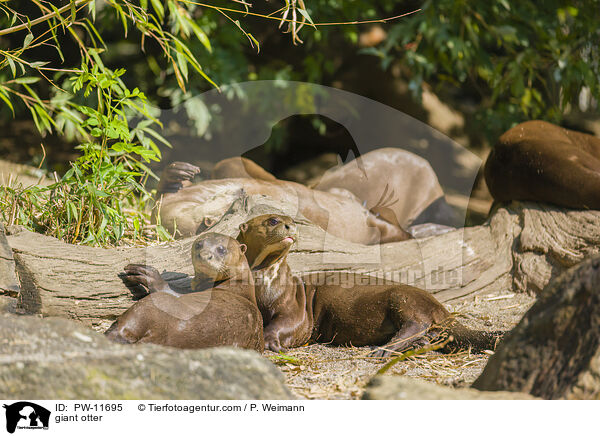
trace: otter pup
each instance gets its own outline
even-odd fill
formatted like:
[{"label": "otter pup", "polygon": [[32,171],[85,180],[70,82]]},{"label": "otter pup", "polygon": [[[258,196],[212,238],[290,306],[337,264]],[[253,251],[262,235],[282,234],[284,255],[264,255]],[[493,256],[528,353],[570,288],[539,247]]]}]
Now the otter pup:
[{"label": "otter pup", "polygon": [[566,207],[580,209],[600,209],[600,138],[570,130],[542,121],[528,121],[515,126],[502,135],[486,160],[484,173],[486,182],[493,197],[497,202],[506,202],[514,200],[526,200],[544,202]]},{"label": "otter pup", "polygon": [[205,227],[207,221],[212,222],[220,218],[235,200],[239,199],[242,195],[265,195],[274,200],[294,206],[298,212],[316,225],[333,235],[351,242],[366,244],[375,244],[400,241],[412,239],[411,235],[398,225],[386,221],[368,210],[351,194],[347,192],[343,195],[314,190],[297,183],[279,180],[266,180],[250,178],[232,178],[217,180],[206,180],[193,185],[191,181],[199,169],[192,165],[181,162],[175,162],[167,167],[161,177],[157,194],[162,195],[160,214],[162,224],[172,233],[177,230],[181,236],[193,236]]},{"label": "otter pup", "polygon": [[246,256],[253,271],[258,306],[263,316],[265,348],[278,352],[285,348],[301,346],[310,341],[340,345],[369,346],[382,345],[373,355],[382,357],[414,345],[426,343],[443,333],[454,337],[446,348],[469,347],[479,350],[488,348],[493,349],[500,334],[470,330],[453,319],[451,314],[435,298],[425,291],[411,286],[391,282],[386,284],[368,284],[374,278],[359,274],[349,275],[353,283],[329,284],[335,273],[329,273],[324,284],[313,284],[310,276],[297,277],[293,275],[286,261],[286,257],[297,236],[296,226],[290,217],[272,214],[256,217],[241,225],[238,240],[248,246]]},{"label": "otter pup", "polygon": [[130,272],[129,284],[137,284],[149,291],[156,291],[137,302],[120,316],[105,333],[111,340],[123,343],[148,342],[180,348],[201,348],[227,345],[263,351],[264,347],[262,328],[262,318],[257,307],[253,281],[245,255],[246,246],[227,236],[215,233],[206,233],[197,238],[192,247],[192,258],[195,274],[191,287],[198,292],[182,295],[173,292],[154,268],[141,265],[128,265],[125,270]]}]

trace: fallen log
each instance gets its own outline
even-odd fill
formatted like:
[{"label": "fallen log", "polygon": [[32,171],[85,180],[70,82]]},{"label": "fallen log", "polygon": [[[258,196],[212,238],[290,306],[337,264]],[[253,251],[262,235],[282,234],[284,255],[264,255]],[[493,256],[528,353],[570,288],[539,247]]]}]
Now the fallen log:
[{"label": "fallen log", "polygon": [[[289,258],[289,264],[295,272],[314,273],[333,271],[342,274],[357,272],[419,286],[432,293],[442,302],[453,300],[478,293],[490,293],[506,290],[539,292],[552,278],[589,255],[599,251],[600,235],[600,211],[574,211],[530,203],[513,203],[497,210],[484,225],[456,230],[439,236],[376,246],[366,246],[347,242],[331,236],[301,217],[297,219],[300,237]],[[14,254],[21,290],[17,311],[72,318],[94,325],[113,319],[132,304],[132,296],[117,275],[127,263],[147,263],[167,272],[164,276],[176,287],[185,289],[189,284],[188,274],[192,273],[189,253],[194,237],[142,248],[117,248],[109,249],[65,244],[53,238],[29,232],[18,226],[8,226],[6,230],[8,243]],[[237,236],[239,224],[254,216],[275,211],[285,211],[286,207],[261,196],[254,196],[235,202],[221,220],[208,230]],[[0,294],[7,292],[0,287]]]},{"label": "fallen log", "polygon": [[18,296],[19,290],[19,286],[16,275],[14,257],[10,246],[6,238],[5,229],[4,225],[0,222],[0,293],[14,297]]}]

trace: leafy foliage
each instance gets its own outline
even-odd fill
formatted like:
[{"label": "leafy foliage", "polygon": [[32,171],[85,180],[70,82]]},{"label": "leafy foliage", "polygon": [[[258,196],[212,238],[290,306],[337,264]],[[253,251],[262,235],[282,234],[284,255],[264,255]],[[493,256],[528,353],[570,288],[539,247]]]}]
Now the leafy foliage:
[{"label": "leafy foliage", "polygon": [[423,2],[422,13],[412,16],[393,25],[383,46],[369,51],[382,58],[385,67],[399,57],[406,67],[414,95],[419,97],[424,80],[431,82],[443,93],[449,94],[448,90],[474,103],[478,124],[492,140],[509,127],[524,120],[541,118],[558,123],[576,104],[582,90],[588,91],[596,100],[600,100],[600,49],[598,45],[600,34],[597,24],[600,17],[599,3],[595,0],[571,1],[553,0],[542,4],[532,1],[510,2],[503,0],[488,2],[477,2],[446,0]]},{"label": "leafy foliage", "polygon": [[[143,241],[153,237],[163,239],[170,238],[162,227],[150,225],[145,206],[150,199],[150,195],[143,187],[144,180],[151,174],[145,163],[160,158],[160,151],[152,138],[165,143],[164,139],[149,126],[158,123],[145,109],[146,97],[137,88],[130,92],[119,79],[125,70],[112,71],[104,67],[99,58],[90,71],[85,64],[81,73],[70,78],[72,93],[82,92],[86,97],[93,93],[101,104],[95,109],[67,100],[56,122],[42,110],[34,118],[40,127],[45,128],[47,122],[56,127],[67,115],[74,121],[80,135],[85,140],[77,147],[82,153],[60,180],[48,187],[35,186],[24,188],[17,186],[0,187],[0,218],[10,224],[21,224],[67,241],[108,245],[124,240],[130,242]],[[145,116],[134,129],[130,129],[128,123],[128,111]],[[139,193],[141,197],[133,196],[133,192]],[[96,52],[90,51],[92,56],[97,56]]]},{"label": "leafy foliage", "polygon": [[[105,36],[121,41],[133,31],[142,50],[151,43],[153,54],[159,53],[167,66],[160,67],[155,57],[150,58],[161,77],[173,77],[181,93],[187,93],[186,85],[193,70],[206,84],[218,86],[204,71],[194,52],[193,39],[208,53],[212,52],[211,43],[202,25],[193,16],[198,4],[192,1],[158,0],[133,2],[126,0],[70,0],[67,5],[59,8],[49,1],[34,0],[29,4],[19,4],[19,9],[12,9],[9,3],[0,3],[0,37],[8,35],[15,41],[16,35],[25,34],[18,48],[0,49],[0,98],[13,115],[21,109],[28,110],[39,132],[68,134],[79,142],[80,157],[70,164],[70,169],[50,187],[0,186],[0,217],[11,224],[21,224],[74,243],[115,244],[121,241],[143,241],[149,238],[168,239],[170,235],[159,225],[149,225],[149,193],[145,187],[146,178],[154,176],[146,164],[160,159],[161,154],[156,142],[170,145],[155,129],[162,127],[148,108],[146,95],[136,87],[132,91],[123,80],[126,70],[120,66],[113,69],[106,66],[102,58],[110,52]],[[242,28],[239,21],[231,19],[224,8],[206,5],[234,23],[253,45],[259,46],[257,40]],[[303,5],[302,0],[293,0],[281,12],[295,14]],[[47,56],[47,48],[52,48],[60,58],[60,65],[38,58]],[[297,37],[297,25],[310,18],[304,11],[302,20],[290,24],[294,42]],[[115,37],[113,28],[116,21],[122,26],[123,35]],[[39,9],[37,18],[32,17],[26,7],[34,5]],[[64,48],[70,40],[76,42],[78,53]],[[136,128],[130,128],[131,120],[137,120]]]}]

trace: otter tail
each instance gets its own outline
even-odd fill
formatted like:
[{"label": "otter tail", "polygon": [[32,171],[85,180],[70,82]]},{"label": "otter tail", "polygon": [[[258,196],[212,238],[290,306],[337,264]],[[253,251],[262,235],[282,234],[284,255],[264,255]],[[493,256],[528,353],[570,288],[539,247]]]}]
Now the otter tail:
[{"label": "otter tail", "polygon": [[458,322],[454,322],[445,332],[445,334],[452,337],[452,340],[446,345],[445,349],[452,351],[458,349],[463,349],[470,348],[475,352],[480,352],[484,350],[495,350],[500,340],[506,332],[502,331],[495,331],[491,332],[479,330],[474,330],[466,327]]}]

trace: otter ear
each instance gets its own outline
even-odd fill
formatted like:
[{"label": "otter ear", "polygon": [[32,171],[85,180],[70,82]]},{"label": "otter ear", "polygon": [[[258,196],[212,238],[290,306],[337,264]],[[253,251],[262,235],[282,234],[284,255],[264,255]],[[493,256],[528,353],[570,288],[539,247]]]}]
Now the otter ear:
[{"label": "otter ear", "polygon": [[213,218],[206,216],[204,219],[204,223],[207,228],[213,225],[215,221]]},{"label": "otter ear", "polygon": [[245,244],[240,244],[240,249],[243,255],[244,254],[245,254],[247,250],[247,245]]},{"label": "otter ear", "polygon": [[239,225],[239,228],[242,233],[245,233],[246,232],[248,228],[248,224],[247,223],[243,223]]}]

